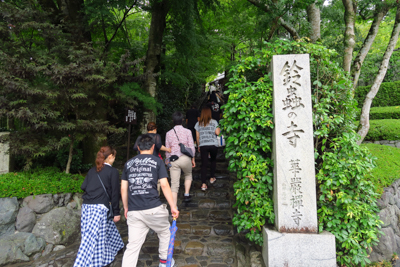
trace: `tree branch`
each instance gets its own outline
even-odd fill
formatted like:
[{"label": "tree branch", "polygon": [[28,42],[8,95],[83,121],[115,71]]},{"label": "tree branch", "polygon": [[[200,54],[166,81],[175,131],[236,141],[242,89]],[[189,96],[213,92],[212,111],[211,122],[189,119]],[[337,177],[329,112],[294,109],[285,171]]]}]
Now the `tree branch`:
[{"label": "tree branch", "polygon": [[[280,23],[280,25],[288,31],[292,36],[295,40],[298,39],[299,39],[299,35],[294,27],[292,26],[288,23],[280,16],[277,17],[277,18]],[[265,5],[258,0],[247,0],[248,2],[264,11],[264,12],[268,13],[272,11],[268,5]]]},{"label": "tree branch", "polygon": [[355,89],[358,83],[362,65],[364,60],[367,55],[378,32],[380,24],[384,17],[387,13],[389,10],[389,6],[385,5],[384,7],[379,10],[376,11],[374,15],[374,19],[369,30],[368,34],[363,43],[362,47],[358,53],[354,61],[353,62],[351,69],[351,73],[353,78],[353,90]]},{"label": "tree branch", "polygon": [[138,0],[134,0],[136,1],[131,5],[132,6],[125,11],[122,19],[115,30],[114,33],[110,39],[110,40],[107,41],[105,45],[104,50],[105,52],[108,48],[108,47],[112,41],[115,37],[119,29],[124,22],[128,15],[130,11],[136,5],[137,1]]},{"label": "tree branch", "polygon": [[357,144],[359,144],[363,141],[369,130],[370,125],[369,122],[369,118],[370,108],[373,100],[379,90],[381,84],[386,74],[388,65],[395,46],[397,42],[399,36],[400,30],[400,6],[398,5],[397,7],[395,23],[394,24],[393,29],[389,43],[385,52],[377,75],[372,86],[365,99],[362,109],[360,120],[361,129],[357,132],[361,137]]}]

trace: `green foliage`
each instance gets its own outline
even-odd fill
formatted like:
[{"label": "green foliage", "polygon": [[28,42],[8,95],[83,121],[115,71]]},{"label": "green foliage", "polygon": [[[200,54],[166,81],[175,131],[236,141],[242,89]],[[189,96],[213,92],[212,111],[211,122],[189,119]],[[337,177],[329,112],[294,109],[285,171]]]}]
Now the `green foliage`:
[{"label": "green foliage", "polygon": [[373,184],[377,187],[376,191],[380,194],[383,193],[383,189],[389,186],[396,180],[400,177],[400,149],[393,147],[385,145],[375,144],[369,143],[361,145],[368,148],[372,155],[377,158],[375,162],[377,167],[373,169],[369,177]]},{"label": "green foliage", "polygon": [[[13,132],[6,138],[10,143],[10,150],[12,154],[24,155],[29,158],[44,156],[48,152],[59,149],[75,141],[79,141],[96,133],[104,134],[124,131],[108,124],[106,117],[107,102],[113,95],[113,89],[111,85],[116,81],[117,77],[115,73],[116,65],[110,64],[106,66],[97,56],[97,52],[86,44],[76,47],[68,39],[68,34],[63,33],[61,27],[56,27],[46,21],[46,14],[40,10],[28,9],[22,9],[7,3],[1,3],[1,14],[5,20],[0,22],[0,31],[6,33],[6,37],[0,44],[0,110],[0,117],[6,116],[10,119],[17,119],[23,122],[24,127],[17,132]],[[57,40],[48,40],[52,36]]]},{"label": "green foliage", "polygon": [[370,128],[366,137],[365,140],[369,141],[390,140],[400,140],[400,121],[396,119],[385,119],[383,120],[371,120],[370,123]]},{"label": "green foliage", "polygon": [[23,198],[32,195],[46,194],[67,193],[74,193],[83,192],[80,188],[81,184],[83,183],[84,177],[79,175],[74,175],[62,173],[56,168],[47,168],[43,169],[36,169],[24,172],[15,173],[13,172],[0,175],[0,198],[12,197]]},{"label": "green foliage", "polygon": [[400,119],[400,106],[394,106],[392,107],[374,107],[370,109],[370,113],[369,116],[370,120],[392,119]]},{"label": "green foliage", "polygon": [[[396,82],[392,82],[382,83],[377,94],[374,99],[372,103],[372,107],[379,107],[396,106],[400,105],[400,81]],[[365,97],[370,90],[371,86],[358,86],[355,91],[355,98],[357,101],[360,108],[364,104]]]},{"label": "green foliage", "polygon": [[142,90],[141,89],[139,84],[134,82],[130,82],[132,83],[125,83],[121,86],[119,88],[123,95],[123,97],[128,97],[132,99],[135,99],[141,102],[146,108],[147,109],[153,110],[156,115],[157,115],[157,109],[161,109],[162,108],[162,104],[157,102],[155,98],[151,97],[150,94]]},{"label": "green foliage", "polygon": [[[67,164],[68,159],[69,155],[69,147],[64,147],[57,151],[53,151],[46,153],[43,157],[35,158],[32,162],[32,166],[35,166],[35,168],[39,168],[56,167],[59,171],[64,171]],[[83,151],[79,143],[75,142],[74,144],[71,165],[70,169],[70,173],[74,173],[87,172],[94,164],[83,164]],[[17,166],[13,166],[18,170]]]},{"label": "green foliage", "polygon": [[246,69],[261,68],[265,71],[265,59],[257,57],[249,57],[231,69],[232,78],[229,83],[229,100],[224,106],[224,118],[221,122],[224,130],[228,135],[225,152],[227,158],[230,158],[229,168],[237,173],[238,181],[234,184],[237,212],[233,219],[233,224],[237,227],[239,232],[246,230],[250,230],[245,236],[258,244],[262,244],[262,227],[266,222],[273,223],[274,219],[272,196],[273,184],[272,161],[270,157],[272,146],[272,100],[272,85],[267,74],[256,81],[247,80],[244,76]]},{"label": "green foliage", "polygon": [[381,223],[376,213],[379,211],[375,201],[379,195],[376,192],[375,185],[367,179],[374,166],[373,160],[368,150],[356,144],[357,136],[353,131],[352,133],[345,133],[332,141],[333,152],[326,152],[321,155],[323,162],[320,170],[317,175],[320,192],[318,202],[318,209],[319,231],[325,230],[334,234],[336,238],[337,250],[337,259],[342,265],[349,266],[364,266],[369,263],[368,256],[372,246],[378,242],[378,228]]},{"label": "green foliage", "polygon": [[255,56],[243,59],[231,69],[231,78],[229,84],[229,99],[224,108],[224,118],[221,122],[227,137],[226,154],[230,159],[230,169],[238,173],[238,181],[234,184],[237,212],[232,221],[239,231],[247,230],[246,236],[258,244],[262,243],[261,227],[267,223],[273,223],[274,218],[272,194],[273,182],[273,164],[271,157],[273,122],[271,104],[272,83],[268,72],[273,55],[282,54],[310,54],[310,60],[312,87],[313,117],[316,168],[316,177],[318,185],[318,201],[319,231],[327,230],[336,236],[337,258],[339,265],[353,266],[358,265],[364,266],[369,262],[367,253],[372,245],[378,241],[377,228],[380,224],[377,214],[375,186],[364,177],[374,167],[372,158],[368,151],[356,144],[357,137],[353,120],[356,109],[356,103],[351,96],[351,82],[341,68],[331,59],[337,56],[336,52],[314,44],[309,44],[302,41],[294,42],[279,40],[272,44],[267,44],[267,48],[256,52]]}]

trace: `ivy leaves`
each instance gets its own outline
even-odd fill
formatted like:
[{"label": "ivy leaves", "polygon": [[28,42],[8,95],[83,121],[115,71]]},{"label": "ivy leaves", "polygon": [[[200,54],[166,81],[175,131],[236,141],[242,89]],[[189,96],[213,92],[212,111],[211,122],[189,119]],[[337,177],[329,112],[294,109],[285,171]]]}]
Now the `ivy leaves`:
[{"label": "ivy leaves", "polygon": [[307,43],[302,41],[294,42],[279,40],[274,43],[267,43],[267,48],[256,52],[254,56],[244,59],[230,70],[231,77],[228,84],[229,99],[225,107],[224,118],[221,122],[227,137],[225,153],[230,159],[230,169],[237,172],[238,180],[234,185],[237,212],[232,220],[239,232],[245,231],[247,238],[261,245],[263,241],[261,229],[264,224],[273,224],[275,216],[273,207],[273,162],[271,158],[273,122],[272,107],[272,82],[269,75],[269,66],[274,54],[310,54],[312,89],[315,164],[318,187],[317,207],[318,206],[319,231],[328,231],[336,236],[337,258],[339,265],[353,266],[358,265],[364,266],[369,263],[368,256],[372,245],[378,241],[380,222],[377,213],[375,186],[365,177],[375,165],[368,150],[357,145],[357,136],[354,123],[356,105],[351,92],[352,85],[350,80],[337,63],[332,60],[337,55],[335,51],[327,49],[319,45]]}]

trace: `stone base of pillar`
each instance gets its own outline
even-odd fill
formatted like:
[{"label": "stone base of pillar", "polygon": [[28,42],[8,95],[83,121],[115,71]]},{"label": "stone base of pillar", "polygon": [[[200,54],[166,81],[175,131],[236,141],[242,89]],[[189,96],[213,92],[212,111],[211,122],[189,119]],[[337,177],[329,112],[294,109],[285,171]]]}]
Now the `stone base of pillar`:
[{"label": "stone base of pillar", "polygon": [[263,257],[266,267],[316,267],[336,267],[336,259],[335,236],[327,231],[320,234],[287,233],[282,233],[264,227],[263,232],[264,243],[263,244]]}]

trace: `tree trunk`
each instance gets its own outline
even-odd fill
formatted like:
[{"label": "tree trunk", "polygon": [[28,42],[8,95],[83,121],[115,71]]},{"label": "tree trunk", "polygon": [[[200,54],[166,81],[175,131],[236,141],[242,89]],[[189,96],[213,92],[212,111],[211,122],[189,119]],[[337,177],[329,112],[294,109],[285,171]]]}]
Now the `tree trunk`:
[{"label": "tree trunk", "polygon": [[[161,1],[155,1],[151,9],[152,15],[150,30],[149,32],[148,47],[145,64],[145,83],[144,85],[146,90],[152,97],[156,97],[157,81],[156,75],[160,69],[160,63],[162,48],[162,41],[164,32],[166,25],[166,16],[169,10],[169,0],[163,0]],[[144,123],[141,128],[142,133],[146,133],[146,127],[147,123],[152,121],[155,122],[156,120],[155,115],[153,111],[148,110],[144,112]]]},{"label": "tree trunk", "polygon": [[367,36],[365,39],[361,49],[358,53],[352,65],[351,72],[353,79],[353,92],[357,86],[363,62],[369,51],[376,36],[377,35],[380,24],[384,16],[385,16],[389,9],[388,7],[385,7],[375,12],[374,18]]},{"label": "tree trunk", "polygon": [[345,22],[345,27],[346,27],[344,35],[344,50],[343,69],[348,72],[350,72],[354,47],[355,47],[355,22],[357,10],[357,0],[342,0],[345,10],[344,18]]},{"label": "tree trunk", "polygon": [[320,15],[320,11],[319,7],[317,7],[315,3],[313,3],[307,7],[307,12],[308,20],[310,24],[311,28],[310,37],[311,41],[314,43],[320,39],[321,38],[320,31],[320,20],[321,22]]},{"label": "tree trunk", "polygon": [[69,151],[69,154],[67,163],[65,173],[68,173],[66,174],[70,173],[70,168],[72,160],[73,153],[73,149],[74,141],[75,140],[71,139]]},{"label": "tree trunk", "polygon": [[72,34],[74,42],[78,44],[91,41],[91,35],[85,15],[83,11],[84,9],[84,0],[64,0],[63,10],[63,13],[67,16],[66,21],[72,26],[68,30]]},{"label": "tree trunk", "polygon": [[369,130],[370,125],[369,122],[369,118],[370,108],[373,100],[377,93],[384,78],[386,74],[389,61],[394,49],[397,42],[400,30],[400,6],[397,8],[396,17],[391,36],[389,43],[383,57],[378,73],[370,90],[367,95],[362,108],[362,111],[360,120],[361,128],[357,133],[362,137],[358,142],[359,145],[363,141]]}]

